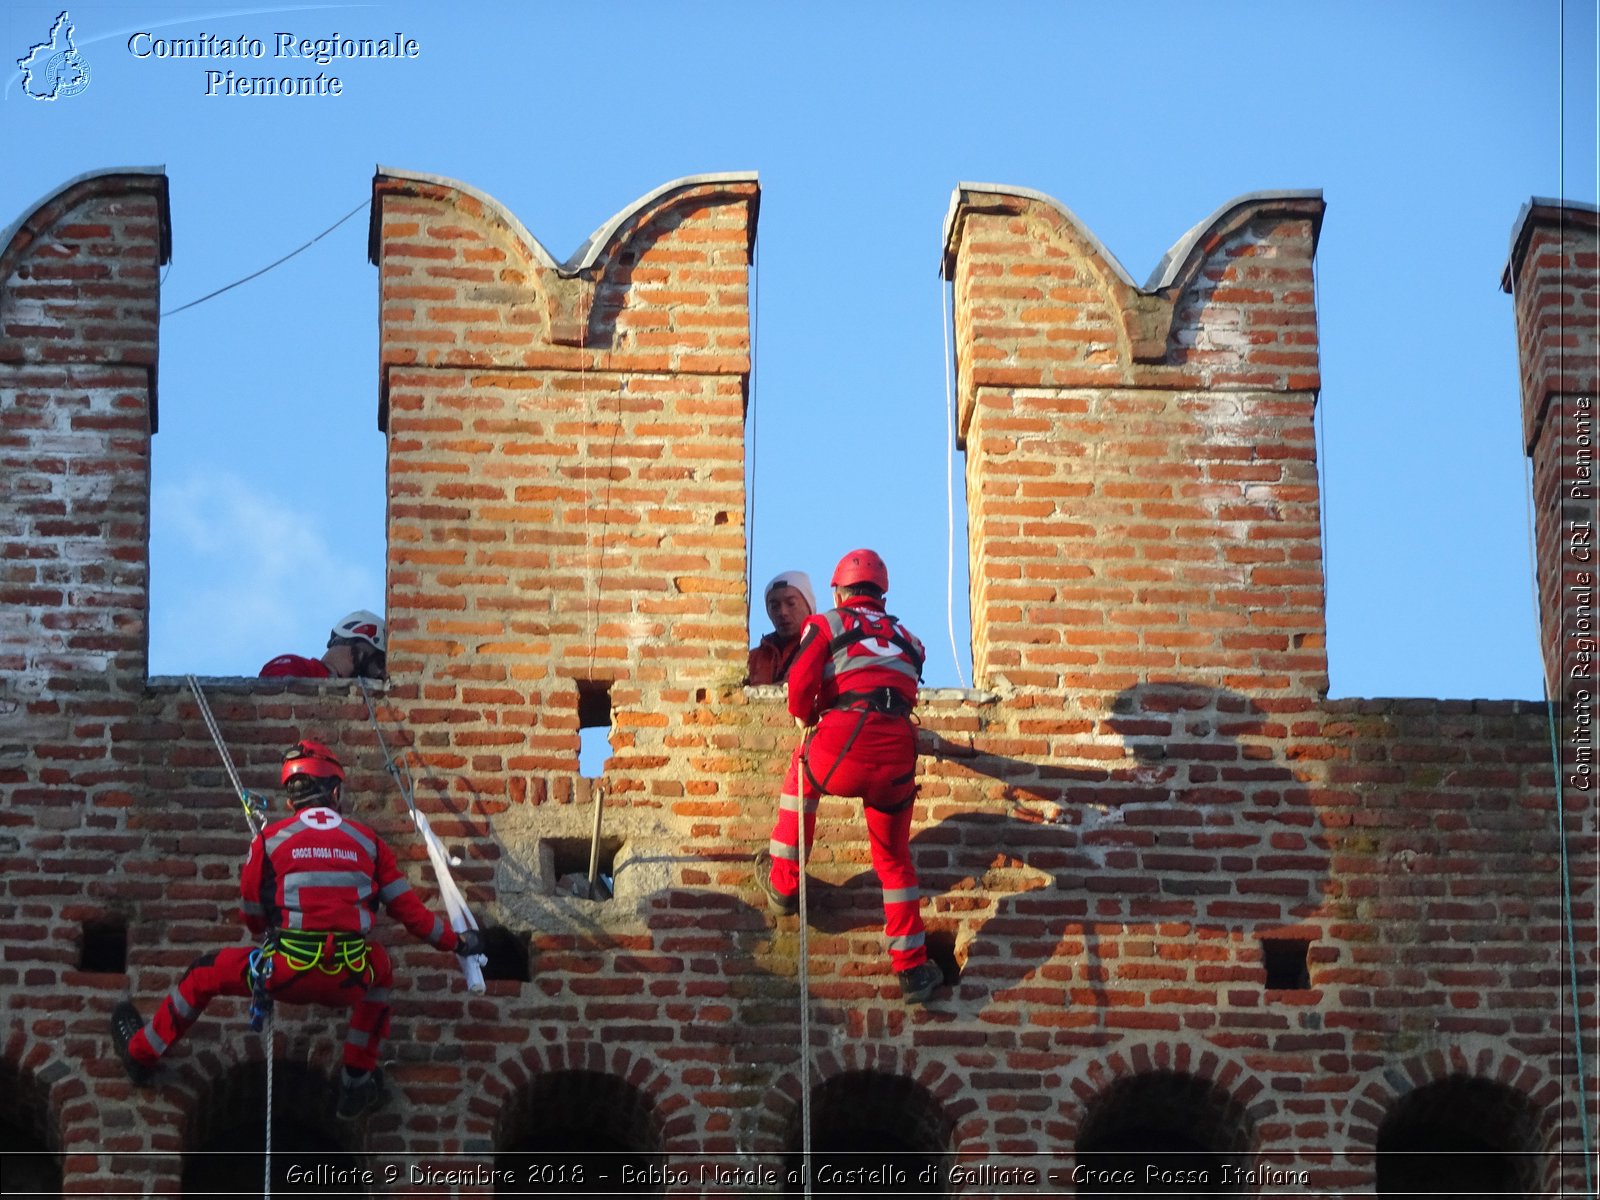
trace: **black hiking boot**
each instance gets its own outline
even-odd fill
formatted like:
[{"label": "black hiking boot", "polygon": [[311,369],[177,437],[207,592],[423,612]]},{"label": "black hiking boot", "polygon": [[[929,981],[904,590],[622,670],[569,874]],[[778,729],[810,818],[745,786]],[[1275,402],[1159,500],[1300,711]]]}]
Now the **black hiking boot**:
[{"label": "black hiking boot", "polygon": [[764,849],[757,852],[753,860],[755,878],[766,899],[769,910],[777,915],[794,915],[798,910],[798,893],[786,895],[778,890],[771,881],[772,858],[769,850]]},{"label": "black hiking boot", "polygon": [[925,1002],[939,986],[944,984],[944,974],[942,968],[932,961],[928,960],[920,964],[897,973],[902,991],[903,999],[909,1004],[916,1004]]},{"label": "black hiking boot", "polygon": [[115,1005],[110,1015],[110,1026],[114,1049],[133,1083],[140,1087],[149,1087],[156,1076],[156,1068],[139,1061],[132,1056],[129,1042],[143,1029],[144,1021],[131,1001],[124,1000]]},{"label": "black hiking boot", "polygon": [[335,1115],[339,1120],[352,1121],[379,1107],[386,1098],[381,1068],[353,1077],[347,1069],[341,1072],[340,1089]]}]

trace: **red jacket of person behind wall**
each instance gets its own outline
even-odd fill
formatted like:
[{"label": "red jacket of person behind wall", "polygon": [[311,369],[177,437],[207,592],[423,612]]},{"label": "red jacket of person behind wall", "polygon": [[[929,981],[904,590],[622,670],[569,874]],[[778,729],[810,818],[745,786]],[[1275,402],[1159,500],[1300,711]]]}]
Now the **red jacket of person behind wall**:
[{"label": "red jacket of person behind wall", "polygon": [[246,924],[257,936],[269,928],[368,935],[377,909],[384,906],[413,935],[447,952],[456,948],[458,937],[446,922],[435,916],[411,889],[388,845],[371,829],[328,807],[309,806],[267,827],[253,841],[241,872],[242,912]]},{"label": "red jacket of person behind wall", "polygon": [[283,654],[272,659],[260,669],[259,678],[327,678],[332,676],[332,672],[322,661],[293,654]]}]

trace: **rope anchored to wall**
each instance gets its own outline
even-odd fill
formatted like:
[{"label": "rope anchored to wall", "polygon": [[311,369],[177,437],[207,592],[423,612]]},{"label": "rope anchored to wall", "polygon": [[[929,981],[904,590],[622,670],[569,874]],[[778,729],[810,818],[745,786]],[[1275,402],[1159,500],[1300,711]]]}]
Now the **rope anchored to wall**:
[{"label": "rope anchored to wall", "polygon": [[[245,789],[198,679],[190,673],[186,679],[203,721],[217,750],[229,779],[243,807],[252,838],[259,836],[266,823],[267,803],[266,798]],[[270,1200],[272,1177],[272,1142],[274,1071],[272,1004],[263,991],[260,997],[252,996],[251,1026],[262,1033],[266,1076],[264,1108],[265,1112],[263,1200]]]},{"label": "rope anchored to wall", "polygon": [[[453,878],[449,867],[461,865],[461,858],[450,855],[432,829],[425,814],[416,807],[414,800],[414,785],[408,765],[403,772],[391,753],[379,723],[374,702],[366,678],[357,677],[379,746],[385,759],[386,769],[405,801],[412,821],[424,842],[452,928],[458,935],[468,929],[478,929],[478,924]],[[484,955],[457,955],[470,994],[481,995],[486,991],[482,970],[488,960]]]}]

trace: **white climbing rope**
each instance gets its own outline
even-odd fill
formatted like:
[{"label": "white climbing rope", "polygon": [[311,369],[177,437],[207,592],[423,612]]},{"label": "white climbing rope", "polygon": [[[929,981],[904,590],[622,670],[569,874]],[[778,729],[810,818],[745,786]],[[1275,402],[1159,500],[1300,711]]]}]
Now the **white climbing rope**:
[{"label": "white climbing rope", "polygon": [[801,788],[798,838],[799,886],[798,898],[799,932],[800,1077],[801,1091],[802,1163],[803,1195],[809,1200],[812,1194],[810,1048],[807,885],[808,839],[805,826],[806,788],[802,781]]},{"label": "white climbing rope", "polygon": [[954,664],[961,687],[966,688],[966,683],[955,633],[954,614],[954,525],[953,482],[955,451],[955,425],[956,417],[951,368],[949,298],[945,280],[941,276],[939,284],[944,345],[944,364],[947,411],[946,423],[947,449],[946,489],[947,493],[947,625]]},{"label": "white climbing rope", "polygon": [[274,1069],[273,1035],[274,1031],[273,1012],[269,1009],[265,1017],[262,1032],[264,1043],[266,1066],[265,1126],[263,1200],[270,1200],[272,1180],[272,1134],[273,1112]]},{"label": "white climbing rope", "polygon": [[186,679],[203,721],[215,745],[231,784],[242,805],[252,836],[258,835],[266,823],[266,802],[245,789],[197,678],[190,673]]},{"label": "white climbing rope", "polygon": [[[388,772],[404,799],[413,822],[423,840],[452,929],[459,934],[470,928],[477,929],[478,924],[450,871],[451,865],[460,866],[462,860],[451,855],[432,829],[425,814],[416,807],[414,800],[414,785],[408,765],[403,773],[391,753],[378,720],[375,705],[365,677],[357,677]],[[487,955],[459,955],[457,960],[471,994],[480,995],[487,991],[481,969],[488,963]]]}]

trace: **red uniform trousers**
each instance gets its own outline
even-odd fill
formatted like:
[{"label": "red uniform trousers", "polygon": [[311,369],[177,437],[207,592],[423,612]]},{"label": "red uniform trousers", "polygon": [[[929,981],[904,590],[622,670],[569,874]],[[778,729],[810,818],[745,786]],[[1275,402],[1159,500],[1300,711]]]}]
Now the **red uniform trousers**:
[{"label": "red uniform trousers", "polygon": [[[389,996],[393,973],[391,963],[381,944],[368,942],[366,968],[358,974],[342,967],[329,974],[316,965],[297,973],[279,953],[274,955],[266,992],[274,999],[294,1003],[313,1003],[352,1009],[343,1050],[343,1064],[354,1071],[369,1071],[377,1067],[379,1051],[390,1024]],[[150,1067],[187,1032],[215,996],[251,996],[250,960],[254,947],[231,947],[197,958],[139,1033],[129,1043],[130,1056]]]},{"label": "red uniform trousers", "polygon": [[803,797],[805,846],[813,845],[818,802],[822,794],[863,799],[873,865],[883,890],[886,935],[892,966],[898,973],[926,962],[925,933],[920,913],[920,890],[909,847],[916,758],[915,732],[909,719],[877,713],[864,714],[850,709],[825,712],[817,727],[793,754],[783,787],[770,844],[772,884],[782,893],[792,896],[799,888],[799,828]]}]

